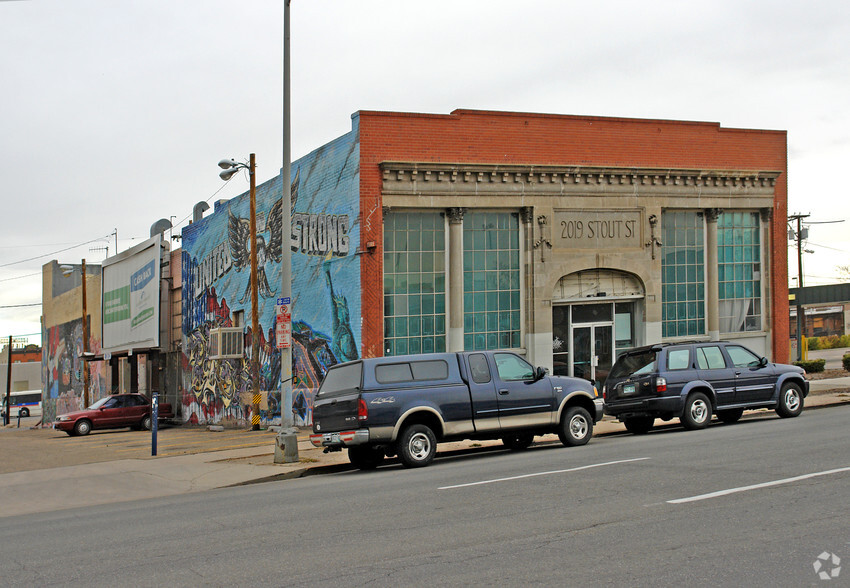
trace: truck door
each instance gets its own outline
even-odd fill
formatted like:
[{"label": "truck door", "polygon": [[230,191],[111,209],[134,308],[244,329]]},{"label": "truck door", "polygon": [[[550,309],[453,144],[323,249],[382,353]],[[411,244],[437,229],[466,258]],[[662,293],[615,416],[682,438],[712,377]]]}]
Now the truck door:
[{"label": "truck door", "polygon": [[546,426],[552,424],[554,412],[554,395],[549,379],[545,378],[535,381],[533,365],[513,353],[497,352],[492,355],[495,370],[499,417],[500,424],[503,429],[517,428],[541,425]]},{"label": "truck door", "polygon": [[472,353],[466,356],[470,373],[469,384],[472,407],[472,412],[475,430],[479,432],[489,430],[498,430],[500,426],[498,405],[495,384],[486,356],[481,353]]}]

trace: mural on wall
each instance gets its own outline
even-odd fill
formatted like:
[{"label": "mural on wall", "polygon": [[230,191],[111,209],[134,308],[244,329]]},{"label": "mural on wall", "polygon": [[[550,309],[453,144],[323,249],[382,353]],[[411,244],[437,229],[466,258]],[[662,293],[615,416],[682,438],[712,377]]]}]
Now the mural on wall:
[{"label": "mural on wall", "polygon": [[[313,397],[329,366],[360,357],[360,268],[355,248],[359,240],[359,173],[357,133],[349,133],[292,164],[291,200],[292,318],[293,391],[292,408],[296,426],[311,425]],[[247,194],[216,205],[214,213],[183,230],[183,420],[197,424],[220,423],[246,424],[250,420],[253,383],[250,369],[252,333],[251,322],[249,199]],[[257,262],[260,363],[261,419],[266,424],[280,422],[280,354],[275,337],[275,305],[280,289],[280,265],[285,245],[282,238],[283,202],[280,196],[282,180],[279,176],[257,187]],[[210,330],[238,324],[244,328],[244,354],[239,359],[210,359]]]},{"label": "mural on wall", "polygon": [[[86,364],[80,360],[82,349],[82,320],[79,319],[48,328],[42,339],[48,343],[43,346],[42,379],[45,386],[45,392],[43,396],[43,422],[48,423],[52,422],[57,414],[83,409],[83,369],[89,369],[89,401],[93,402],[107,394],[106,377],[106,364],[102,362],[90,362]],[[88,349],[95,354],[100,354],[100,339],[90,335]],[[91,317],[87,316],[87,330],[91,333]]]}]

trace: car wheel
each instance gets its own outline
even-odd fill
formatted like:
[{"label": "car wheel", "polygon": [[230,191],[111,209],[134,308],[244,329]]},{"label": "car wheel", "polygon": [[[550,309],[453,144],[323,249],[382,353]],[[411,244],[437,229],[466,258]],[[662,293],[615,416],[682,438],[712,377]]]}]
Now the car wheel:
[{"label": "car wheel", "polygon": [[26,408],[21,408],[19,412],[21,417],[22,418],[26,418],[30,416],[30,411]]},{"label": "car wheel", "polygon": [[84,436],[88,434],[91,430],[91,422],[85,419],[81,419],[75,423],[73,430],[76,435]]},{"label": "car wheel", "polygon": [[519,433],[502,437],[502,441],[507,448],[515,451],[527,449],[533,442],[534,435],[529,433]]},{"label": "car wheel", "polygon": [[792,381],[784,384],[780,392],[776,412],[782,418],[796,417],[803,411],[804,401],[800,386]]},{"label": "car wheel", "polygon": [[712,410],[710,402],[708,398],[705,394],[697,392],[689,395],[685,405],[684,411],[680,419],[683,425],[686,429],[693,430],[705,428],[711,420]]},{"label": "car wheel", "polygon": [[378,467],[384,460],[385,455],[383,450],[372,447],[355,446],[347,448],[350,462],[356,467],[362,470],[372,470]]},{"label": "car wheel", "polygon": [[720,421],[727,424],[732,424],[738,421],[743,416],[744,409],[740,408],[741,409],[733,409],[721,410],[717,412],[717,416]]},{"label": "car wheel", "polygon": [[558,430],[558,436],[563,445],[568,446],[578,446],[586,444],[591,439],[593,428],[593,421],[588,410],[578,406],[573,406],[566,410],[561,420]]},{"label": "car wheel", "polygon": [[428,426],[420,424],[416,424],[406,427],[398,439],[397,453],[403,465],[408,468],[417,467],[423,467],[429,465],[436,455],[436,438],[433,432]]},{"label": "car wheel", "polygon": [[148,415],[143,418],[141,422],[140,426],[142,430],[151,430],[152,425],[152,421],[150,416]]},{"label": "car wheel", "polygon": [[624,420],[624,425],[627,431],[635,435],[642,435],[648,433],[653,427],[655,419],[654,417],[635,417],[633,418],[628,418]]}]

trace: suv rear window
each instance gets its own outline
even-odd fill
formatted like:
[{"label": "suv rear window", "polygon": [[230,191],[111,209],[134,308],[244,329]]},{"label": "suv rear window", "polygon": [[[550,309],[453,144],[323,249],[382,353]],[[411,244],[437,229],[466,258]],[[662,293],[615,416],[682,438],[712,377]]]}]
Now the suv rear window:
[{"label": "suv rear window", "polygon": [[358,390],[361,385],[362,363],[358,362],[350,364],[332,368],[328,371],[323,380],[317,393],[317,396],[327,397],[338,396]]},{"label": "suv rear window", "polygon": [[631,375],[637,375],[650,373],[656,369],[656,352],[650,349],[641,352],[629,354],[620,357],[615,364],[610,372],[609,377],[623,377]]},{"label": "suv rear window", "polygon": [[668,351],[667,364],[667,369],[672,370],[680,370],[689,369],[691,364],[690,357],[690,349],[686,348],[681,349],[672,349]]}]

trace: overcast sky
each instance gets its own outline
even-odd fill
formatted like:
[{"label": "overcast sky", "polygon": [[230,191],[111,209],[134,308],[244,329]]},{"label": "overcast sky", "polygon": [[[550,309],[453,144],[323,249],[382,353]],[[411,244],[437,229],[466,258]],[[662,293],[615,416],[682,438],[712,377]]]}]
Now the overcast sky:
[{"label": "overcast sky", "polygon": [[[850,265],[850,201],[845,174],[850,158],[850,4],[846,0],[796,1],[655,1],[487,0],[294,0],[291,5],[292,129],[293,160],[350,130],[351,114],[361,109],[446,113],[458,108],[709,121],[725,126],[788,130],[790,212],[811,213],[810,221],[848,220],[844,223],[812,225],[805,260],[805,285],[837,282],[836,265]],[[41,301],[41,265],[50,261],[100,263],[108,252],[125,249],[149,237],[150,226],[160,218],[171,219],[178,235],[198,201],[235,197],[247,189],[247,180],[238,174],[226,186],[218,177],[217,160],[257,153],[259,182],[279,174],[282,158],[282,0],[21,0],[0,2],[0,149],[3,228],[0,243],[0,337],[39,333],[40,307],[7,308]]]}]

